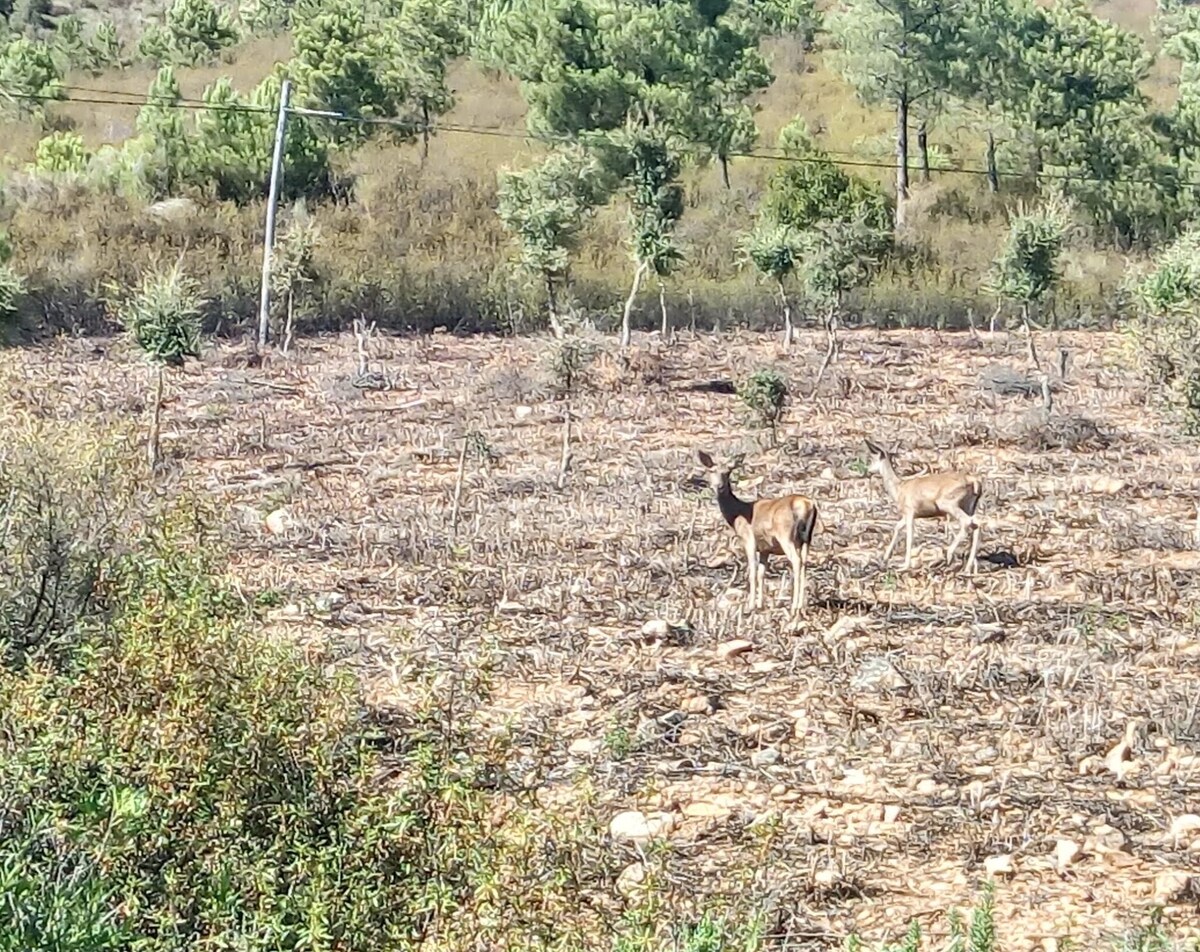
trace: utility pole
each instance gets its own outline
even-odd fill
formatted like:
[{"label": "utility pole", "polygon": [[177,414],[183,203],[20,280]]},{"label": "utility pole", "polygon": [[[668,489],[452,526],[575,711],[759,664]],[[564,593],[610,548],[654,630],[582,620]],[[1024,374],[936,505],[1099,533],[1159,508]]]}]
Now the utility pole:
[{"label": "utility pole", "polygon": [[270,286],[272,256],[275,233],[275,225],[282,167],[287,117],[291,90],[291,80],[286,78],[282,81],[271,171],[265,230],[261,284],[257,346],[262,349],[267,343],[269,331]]}]

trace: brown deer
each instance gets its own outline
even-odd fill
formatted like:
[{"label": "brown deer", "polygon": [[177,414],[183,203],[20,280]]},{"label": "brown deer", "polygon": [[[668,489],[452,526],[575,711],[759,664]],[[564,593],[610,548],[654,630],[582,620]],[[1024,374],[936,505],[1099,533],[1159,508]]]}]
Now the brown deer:
[{"label": "brown deer", "polygon": [[698,449],[695,454],[699,462],[707,471],[708,482],[716,492],[717,502],[722,515],[742,543],[746,554],[749,591],[748,608],[763,608],[763,583],[768,555],[785,555],[791,564],[793,579],[792,613],[806,611],[806,562],[818,515],[816,504],[805,496],[795,495],[752,501],[740,500],[731,487],[731,474],[742,462],[741,455],[718,466],[707,452]]},{"label": "brown deer", "polygon": [[908,570],[911,563],[915,519],[951,517],[958,520],[960,529],[946,553],[946,564],[950,563],[957,548],[964,540],[968,531],[972,532],[972,540],[965,566],[967,574],[973,574],[976,566],[980,529],[974,517],[983,489],[983,482],[977,477],[963,472],[948,472],[902,479],[896,474],[890,453],[867,439],[865,443],[869,454],[868,472],[882,476],[884,488],[899,510],[900,517],[883,557],[885,565],[893,553],[902,530],[906,532],[906,549],[902,570]]}]

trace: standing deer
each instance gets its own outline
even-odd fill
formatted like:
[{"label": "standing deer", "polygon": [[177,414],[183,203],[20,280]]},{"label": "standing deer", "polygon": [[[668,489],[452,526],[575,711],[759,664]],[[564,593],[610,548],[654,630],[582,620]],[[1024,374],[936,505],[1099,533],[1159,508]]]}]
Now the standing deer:
[{"label": "standing deer", "polygon": [[970,531],[973,535],[965,567],[968,574],[975,572],[980,530],[974,517],[983,488],[982,480],[972,475],[959,472],[949,472],[901,479],[896,473],[889,452],[866,439],[869,456],[868,472],[881,475],[886,492],[898,508],[900,517],[883,557],[885,565],[893,553],[903,529],[906,534],[905,558],[901,570],[907,570],[911,565],[914,524],[915,519],[952,517],[958,520],[960,529],[946,553],[946,564],[950,563],[956,550]]},{"label": "standing deer", "polygon": [[721,514],[743,544],[746,556],[749,591],[748,607],[763,608],[763,583],[768,555],[785,555],[791,564],[793,579],[792,613],[806,611],[806,562],[818,515],[816,504],[805,496],[795,495],[752,501],[741,500],[734,492],[731,485],[731,472],[743,462],[740,456],[718,466],[707,452],[697,449],[696,458],[707,471],[708,481],[715,491]]}]

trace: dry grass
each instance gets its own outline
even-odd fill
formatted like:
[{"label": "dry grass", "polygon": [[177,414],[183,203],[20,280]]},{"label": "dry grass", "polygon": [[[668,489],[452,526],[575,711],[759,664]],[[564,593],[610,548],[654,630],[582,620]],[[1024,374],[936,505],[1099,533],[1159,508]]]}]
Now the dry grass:
[{"label": "dry grass", "polygon": [[[488,653],[498,665],[478,730],[507,732],[515,755],[509,767],[544,802],[591,802],[604,820],[624,808],[673,810],[679,822],[655,860],[670,896],[753,897],[773,908],[767,931],[791,937],[786,947],[827,947],[851,930],[896,937],[910,915],[939,935],[946,906],[970,903],[992,857],[1011,856],[1011,872],[999,871],[997,924],[1005,949],[1041,948],[1048,937],[1091,944],[1149,907],[1169,871],[1196,867],[1200,833],[1170,837],[1170,823],[1198,803],[1200,724],[1200,556],[1190,534],[1200,493],[1191,447],[1171,439],[1109,356],[1109,335],[1046,335],[1043,353],[1065,345],[1075,354],[1055,412],[1094,419],[1108,445],[1070,450],[1025,448],[1034,401],[986,393],[979,376],[998,361],[1020,366],[1020,344],[927,332],[853,333],[815,400],[794,399],[776,452],[760,450],[731,396],[683,388],[773,363],[805,394],[825,348],[809,334],[790,357],[763,335],[688,338],[673,348],[654,344],[625,378],[620,361],[598,360],[584,389],[571,397],[573,460],[563,489],[557,483],[564,401],[549,396],[546,339],[388,338],[373,340],[370,367],[390,389],[360,390],[353,337],[314,339],[254,370],[225,347],[171,380],[163,436],[173,484],[200,489],[225,509],[233,572],[245,587],[281,601],[270,622],[283,635],[333,644],[360,672],[371,704],[403,712],[421,670]],[[803,490],[821,505],[808,619],[789,625],[779,564],[768,573],[769,611],[742,615],[743,565],[690,456],[694,446],[730,449],[749,448],[744,495]],[[879,484],[852,474],[865,435],[898,448],[901,473],[955,464],[986,476],[980,577],[970,582],[933,563],[950,537],[922,525],[917,569],[905,576],[877,564],[893,520]],[[144,412],[145,368],[121,341],[65,340],[51,347],[0,354],[0,380],[9,406],[99,426]],[[1161,899],[1183,934],[1200,935],[1195,899]],[[459,448],[470,437],[457,532],[450,526]],[[1099,762],[1129,731],[1132,749],[1119,777]],[[1057,840],[1077,842],[1081,856],[1058,868]],[[725,660],[716,647],[738,637],[754,646]]]}]

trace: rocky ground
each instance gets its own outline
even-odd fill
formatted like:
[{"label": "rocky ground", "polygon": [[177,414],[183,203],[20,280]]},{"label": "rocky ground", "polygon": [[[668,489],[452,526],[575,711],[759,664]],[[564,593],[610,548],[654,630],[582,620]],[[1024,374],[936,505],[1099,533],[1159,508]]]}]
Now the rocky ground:
[{"label": "rocky ground", "polygon": [[[253,368],[232,345],[214,347],[200,364],[170,375],[163,427],[168,482],[202,490],[224,516],[235,576],[259,596],[279,634],[333,647],[359,672],[372,705],[402,712],[421,674],[487,662],[490,686],[472,712],[481,736],[502,729],[511,740],[512,768],[547,804],[581,799],[608,827],[620,877],[603,885],[617,903],[653,870],[676,893],[718,896],[754,890],[784,947],[832,947],[851,931],[894,940],[916,916],[933,936],[946,934],[945,909],[972,904],[987,878],[996,880],[996,920],[1006,948],[1086,946],[1135,922],[1157,903],[1184,936],[1200,932],[1200,600],[1195,449],[1164,425],[1120,364],[1117,338],[1102,334],[1044,335],[1054,406],[1048,410],[1018,341],[984,335],[865,331],[845,334],[842,355],[810,397],[825,341],[806,334],[788,355],[773,336],[686,336],[670,347],[642,337],[628,366],[607,350],[582,364],[568,396],[559,345],[545,339],[373,338],[363,366],[354,337],[309,339]],[[821,506],[807,617],[790,621],[782,560],[767,571],[768,610],[743,613],[743,561],[693,458],[694,448],[746,453],[742,495],[798,491]],[[123,341],[73,340],[0,354],[9,410],[102,423],[145,417],[149,371]],[[879,562],[895,519],[878,480],[861,476],[864,437],[893,446],[901,474],[968,467],[985,478],[980,573],[968,580],[937,563],[950,537],[946,528],[918,524],[919,559],[908,574]],[[774,448],[724,385],[768,365],[787,377],[792,398]]]}]

